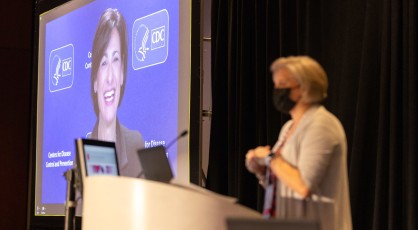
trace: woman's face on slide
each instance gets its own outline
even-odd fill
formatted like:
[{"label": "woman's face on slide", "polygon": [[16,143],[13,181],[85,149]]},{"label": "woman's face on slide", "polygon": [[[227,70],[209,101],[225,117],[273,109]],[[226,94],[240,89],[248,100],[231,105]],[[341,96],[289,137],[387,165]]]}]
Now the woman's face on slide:
[{"label": "woman's face on slide", "polygon": [[123,83],[123,66],[121,58],[121,52],[120,37],[118,31],[114,28],[111,33],[110,40],[106,49],[105,50],[100,62],[99,67],[97,74],[96,80],[94,83],[94,88],[97,94],[98,105],[99,109],[99,120],[106,122],[111,122],[115,120],[120,97],[120,93],[121,87]]}]

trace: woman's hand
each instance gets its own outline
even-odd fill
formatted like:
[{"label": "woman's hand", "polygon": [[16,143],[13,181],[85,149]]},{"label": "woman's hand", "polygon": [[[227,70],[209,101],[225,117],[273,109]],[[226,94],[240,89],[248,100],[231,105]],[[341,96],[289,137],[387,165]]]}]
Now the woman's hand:
[{"label": "woman's hand", "polygon": [[271,151],[270,146],[259,146],[258,148],[252,149],[249,150],[246,155],[246,166],[249,171],[256,174],[264,174],[265,172],[266,166],[264,162],[264,158],[268,155],[269,155]]}]

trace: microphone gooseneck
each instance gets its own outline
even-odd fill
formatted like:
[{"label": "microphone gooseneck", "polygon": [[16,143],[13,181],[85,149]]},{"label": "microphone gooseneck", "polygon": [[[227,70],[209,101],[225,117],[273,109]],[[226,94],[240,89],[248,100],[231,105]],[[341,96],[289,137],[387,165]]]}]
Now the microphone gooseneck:
[{"label": "microphone gooseneck", "polygon": [[187,135],[188,134],[188,130],[185,130],[173,140],[168,144],[166,146],[166,150],[167,150],[175,143],[181,138]]}]

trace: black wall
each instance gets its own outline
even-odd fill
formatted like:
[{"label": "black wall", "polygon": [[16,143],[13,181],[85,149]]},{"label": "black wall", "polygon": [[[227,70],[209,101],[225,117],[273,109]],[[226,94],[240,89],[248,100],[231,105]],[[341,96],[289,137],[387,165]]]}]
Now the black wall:
[{"label": "black wall", "polygon": [[3,105],[0,114],[0,125],[1,129],[0,146],[0,229],[26,229],[28,190],[28,177],[30,126],[31,63],[32,29],[32,8],[33,2],[29,0],[6,1],[0,9],[0,67],[1,65],[0,75],[3,82],[0,96]]}]

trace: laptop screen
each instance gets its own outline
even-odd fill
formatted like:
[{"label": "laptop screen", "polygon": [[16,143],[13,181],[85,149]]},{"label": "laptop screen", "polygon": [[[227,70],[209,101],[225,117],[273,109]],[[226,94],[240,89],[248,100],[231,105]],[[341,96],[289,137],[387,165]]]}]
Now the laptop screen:
[{"label": "laptop screen", "polygon": [[86,177],[89,176],[105,175],[112,176],[120,176],[119,171],[116,147],[114,142],[110,142],[88,139],[84,139],[80,138],[76,139],[77,159],[77,163],[76,168],[78,180],[77,181],[77,185],[80,189],[81,193],[83,189],[83,184]]},{"label": "laptop screen", "polygon": [[86,176],[101,175],[113,175],[118,176],[118,168],[115,148],[110,146],[96,145],[88,144],[84,144],[84,156],[86,171]]}]

